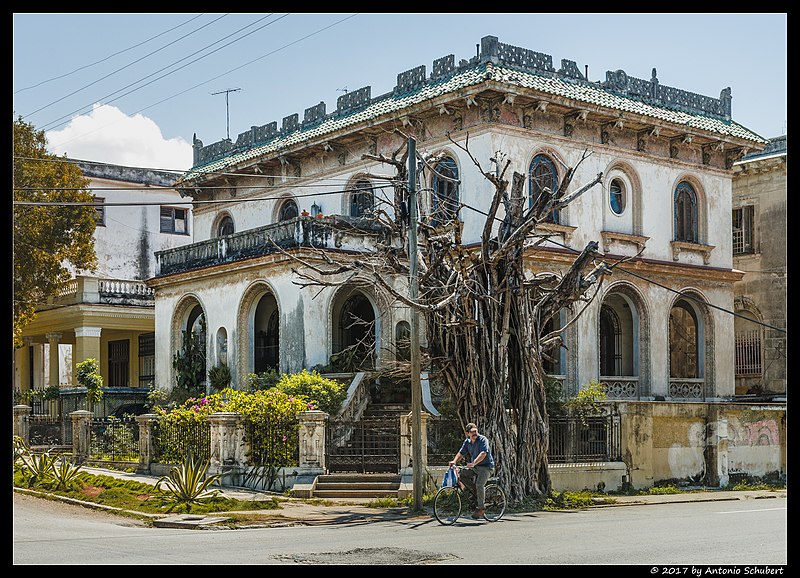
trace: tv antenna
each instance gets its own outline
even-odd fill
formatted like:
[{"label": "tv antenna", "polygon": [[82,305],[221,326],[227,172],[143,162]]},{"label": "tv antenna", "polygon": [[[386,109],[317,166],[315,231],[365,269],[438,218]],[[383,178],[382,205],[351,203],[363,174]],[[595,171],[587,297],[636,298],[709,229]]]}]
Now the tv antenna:
[{"label": "tv antenna", "polygon": [[226,89],[226,90],[213,93],[210,94],[214,95],[225,94],[226,98],[226,120],[227,136],[227,140],[230,140],[229,123],[229,93],[239,91],[242,89],[240,88],[236,88],[234,89]]}]

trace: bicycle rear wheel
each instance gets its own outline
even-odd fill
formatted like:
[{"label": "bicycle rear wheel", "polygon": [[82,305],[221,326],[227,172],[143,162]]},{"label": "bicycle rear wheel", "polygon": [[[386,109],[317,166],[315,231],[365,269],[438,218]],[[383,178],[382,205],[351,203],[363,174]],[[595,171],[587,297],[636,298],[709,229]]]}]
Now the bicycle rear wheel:
[{"label": "bicycle rear wheel", "polygon": [[485,512],[484,517],[487,521],[492,522],[499,520],[505,512],[506,506],[506,498],[502,489],[497,484],[488,484],[485,489]]},{"label": "bicycle rear wheel", "polygon": [[461,501],[460,494],[457,488],[448,486],[440,488],[435,496],[433,508],[436,519],[443,525],[453,525],[460,515],[461,511]]}]

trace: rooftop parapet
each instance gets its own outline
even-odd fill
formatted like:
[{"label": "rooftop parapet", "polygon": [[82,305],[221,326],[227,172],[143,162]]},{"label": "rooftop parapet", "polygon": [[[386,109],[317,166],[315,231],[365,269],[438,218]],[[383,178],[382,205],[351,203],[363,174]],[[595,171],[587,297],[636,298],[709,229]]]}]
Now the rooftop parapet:
[{"label": "rooftop parapet", "polygon": [[373,103],[387,98],[416,91],[425,86],[435,84],[469,68],[490,62],[539,75],[551,76],[572,83],[583,83],[628,98],[659,106],[727,121],[731,120],[731,91],[728,87],[721,91],[719,99],[659,84],[655,67],[649,80],[628,76],[624,70],[607,71],[604,81],[592,82],[587,79],[587,73],[582,73],[574,60],[562,59],[558,70],[554,67],[551,55],[499,42],[496,36],[485,36],[480,42],[478,55],[468,60],[461,60],[457,66],[453,54],[434,60],[430,75],[426,75],[426,66],[422,65],[397,74],[397,83],[391,92],[374,98],[371,97],[371,87],[367,86],[341,96],[337,100],[337,110],[327,114],[324,101],[306,109],[301,123],[297,113],[284,117],[279,131],[276,122],[254,127],[239,135],[235,143],[225,139],[206,146],[195,136],[193,140],[194,150],[193,167],[197,167],[236,152],[240,152],[299,130],[320,124],[330,118],[338,118],[364,109]]}]

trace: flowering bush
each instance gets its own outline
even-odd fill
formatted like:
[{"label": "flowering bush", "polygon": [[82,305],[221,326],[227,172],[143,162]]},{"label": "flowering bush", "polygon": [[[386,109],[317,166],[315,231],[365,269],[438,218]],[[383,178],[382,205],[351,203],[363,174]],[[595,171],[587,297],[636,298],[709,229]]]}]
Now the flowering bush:
[{"label": "flowering bush", "polygon": [[278,390],[290,395],[303,397],[316,407],[312,409],[318,409],[329,414],[337,413],[346,397],[346,389],[343,384],[335,380],[322,377],[318,372],[314,371],[310,373],[304,369],[300,373],[282,375],[275,387]]}]

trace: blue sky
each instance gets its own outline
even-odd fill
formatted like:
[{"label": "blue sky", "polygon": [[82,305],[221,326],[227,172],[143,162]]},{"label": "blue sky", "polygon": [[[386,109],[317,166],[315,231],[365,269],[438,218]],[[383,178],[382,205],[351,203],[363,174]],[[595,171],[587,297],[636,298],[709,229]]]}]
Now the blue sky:
[{"label": "blue sky", "polygon": [[[190,166],[193,133],[207,145],[226,137],[229,122],[231,139],[253,126],[277,121],[324,101],[328,112],[335,110],[338,96],[370,84],[373,98],[393,89],[398,73],[425,64],[429,73],[433,60],[452,53],[457,61],[473,57],[482,37],[493,34],[502,42],[550,54],[557,65],[563,58],[574,60],[592,81],[604,80],[606,71],[622,69],[630,76],[647,79],[655,67],[660,83],[717,98],[721,90],[731,86],[733,119],[766,138],[785,134],[787,118],[787,17],[786,13],[692,14],[572,14],[486,13],[426,14],[300,13],[36,14],[13,14],[13,114],[46,131],[52,152],[82,159],[136,166],[184,170]],[[228,94],[228,118],[224,94],[211,94],[237,88]]]}]

